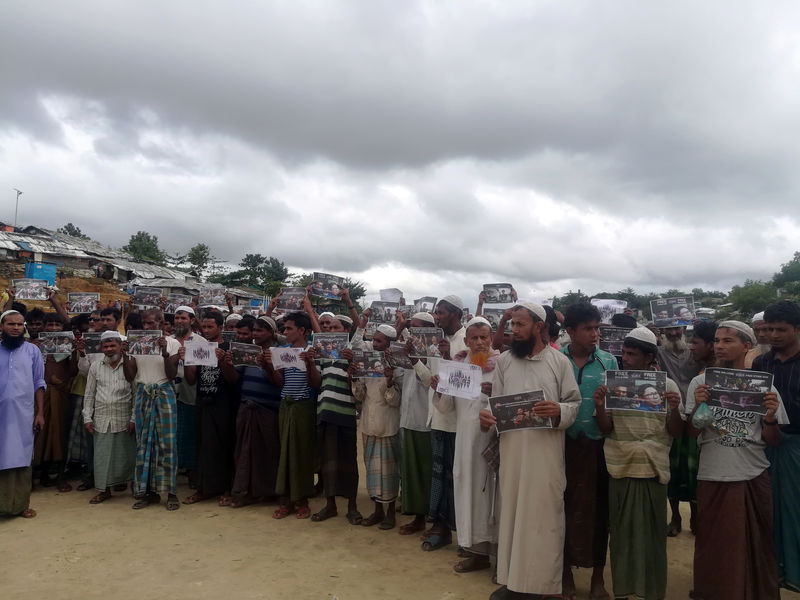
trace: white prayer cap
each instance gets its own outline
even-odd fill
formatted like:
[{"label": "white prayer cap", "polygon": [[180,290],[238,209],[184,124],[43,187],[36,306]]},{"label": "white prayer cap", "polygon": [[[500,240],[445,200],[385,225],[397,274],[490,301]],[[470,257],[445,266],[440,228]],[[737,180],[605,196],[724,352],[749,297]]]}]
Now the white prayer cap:
[{"label": "white prayer cap", "polygon": [[425,312],[419,312],[414,314],[411,318],[411,320],[417,319],[435,326],[435,320],[433,316],[429,313]]},{"label": "white prayer cap", "polygon": [[336,318],[336,317],[333,313],[329,311],[326,311],[319,314],[319,318],[321,318],[325,316],[328,316],[332,318]]},{"label": "white prayer cap", "polygon": [[353,320],[349,316],[340,314],[341,315],[336,315],[336,319],[351,326],[353,325]]},{"label": "white prayer cap", "polygon": [[184,312],[190,314],[190,315],[195,316],[195,312],[193,308],[189,306],[183,305],[178,307],[177,307],[175,311],[176,315],[179,312]]},{"label": "white prayer cap", "polygon": [[657,339],[654,333],[646,327],[636,327],[626,334],[625,339],[631,338],[639,341],[657,346]]},{"label": "white prayer cap", "polygon": [[757,313],[752,317],[752,323],[758,322],[762,322],[765,320],[764,317],[764,311]]},{"label": "white prayer cap", "polygon": [[397,333],[395,329],[391,326],[387,324],[382,324],[377,327],[377,331],[383,334],[390,339],[396,339]]},{"label": "white prayer cap", "polygon": [[265,315],[260,315],[262,316],[257,317],[256,321],[260,321],[270,327],[273,332],[277,331],[277,326],[275,320],[270,317]]},{"label": "white prayer cap", "polygon": [[225,322],[228,323],[226,322],[238,321],[242,319],[244,317],[240,314],[234,313],[232,313],[226,317]]},{"label": "white prayer cap", "polygon": [[448,295],[439,300],[439,303],[444,302],[460,310],[464,309],[463,301],[460,297],[453,295]]},{"label": "white prayer cap", "polygon": [[524,308],[528,310],[534,314],[542,321],[546,321],[547,314],[543,306],[540,304],[530,300],[522,300],[517,302],[513,308],[516,309],[520,307]]},{"label": "white prayer cap", "polygon": [[107,330],[102,333],[100,337],[100,342],[112,339],[118,341],[122,342],[122,337],[117,330]]},{"label": "white prayer cap", "polygon": [[718,325],[718,329],[723,328],[730,328],[745,334],[753,346],[757,343],[756,337],[751,327],[742,322],[734,320],[727,320],[719,323]]},{"label": "white prayer cap", "polygon": [[17,314],[22,315],[19,311],[11,309],[13,310],[4,311],[0,317],[0,323],[4,322],[6,317],[11,315],[13,314]]},{"label": "white prayer cap", "polygon": [[483,317],[477,316],[468,321],[466,325],[466,329],[474,325],[483,325],[487,326],[491,328],[491,325],[489,321]]}]

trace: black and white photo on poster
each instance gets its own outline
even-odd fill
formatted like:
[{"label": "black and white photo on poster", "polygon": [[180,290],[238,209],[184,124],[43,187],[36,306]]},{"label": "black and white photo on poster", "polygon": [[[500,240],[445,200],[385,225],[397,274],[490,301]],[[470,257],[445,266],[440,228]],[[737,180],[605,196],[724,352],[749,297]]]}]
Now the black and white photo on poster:
[{"label": "black and white photo on poster", "polygon": [[48,281],[43,279],[33,279],[21,278],[19,279],[12,279],[12,285],[14,289],[15,297],[16,301],[34,300],[45,301],[49,299],[49,292]]},{"label": "black and white photo on poster", "polygon": [[600,340],[598,347],[616,357],[621,357],[623,343],[625,338],[631,329],[627,328],[623,328],[601,325],[600,330]]},{"label": "black and white photo on poster", "polygon": [[281,291],[277,299],[277,308],[287,312],[299,311],[303,309],[303,304],[307,293],[305,288],[301,287],[286,287],[281,289]]},{"label": "black and white photo on poster", "polygon": [[296,347],[284,347],[272,347],[270,350],[272,359],[273,369],[283,369],[295,368],[301,371],[306,371],[306,364],[300,356],[307,349]]},{"label": "black and white photo on poster", "polygon": [[255,344],[235,342],[230,342],[230,349],[232,357],[232,362],[233,366],[248,366],[259,367],[258,357],[262,354],[262,348]]},{"label": "black and white photo on poster", "polygon": [[237,308],[240,315],[250,315],[255,317],[259,316],[260,312],[261,312],[259,307],[255,307],[248,305],[242,305]]},{"label": "black and white photo on poster", "polygon": [[315,357],[319,359],[337,359],[342,358],[343,352],[349,345],[349,335],[343,332],[339,333],[318,333],[314,332],[312,339],[312,346],[315,352]]},{"label": "black and white photo on poster", "polygon": [[624,312],[627,307],[627,301],[615,299],[608,299],[592,298],[589,302],[598,309],[601,315],[601,323],[610,325],[612,317],[616,314],[620,314]]},{"label": "black and white photo on poster", "polygon": [[670,327],[691,325],[695,318],[695,308],[693,296],[684,296],[682,297],[666,298],[650,300],[651,314],[655,327]]},{"label": "black and white photo on poster", "polygon": [[133,303],[141,309],[144,308],[151,308],[160,307],[162,297],[163,297],[161,288],[141,286],[136,286],[134,292]]},{"label": "black and white photo on poster", "polygon": [[215,287],[207,286],[201,288],[198,295],[198,306],[217,306],[224,307],[226,303],[225,297],[226,293],[226,289],[222,287]]},{"label": "black and white photo on poster", "polygon": [[101,340],[102,332],[86,332],[81,335],[81,339],[84,341],[85,347],[85,354],[98,354],[102,353],[101,346]]},{"label": "black and white photo on poster", "polygon": [[344,277],[318,272],[313,272],[312,276],[311,293],[316,296],[329,299],[340,299],[340,295],[344,285],[345,279]]},{"label": "black and white photo on poster", "polygon": [[388,324],[393,325],[396,320],[396,314],[399,304],[395,302],[373,301],[370,307],[370,311],[369,320],[377,324]]},{"label": "black and white photo on poster", "polygon": [[221,334],[224,343],[231,344],[229,343],[237,342],[238,338],[238,331],[222,331]]},{"label": "black and white photo on poster", "polygon": [[410,305],[399,305],[397,308],[397,314],[403,314],[407,319],[411,317],[413,313],[414,306]]},{"label": "black and white photo on poster", "polygon": [[439,344],[444,338],[444,333],[441,328],[433,327],[412,327],[408,329],[409,333],[409,339],[412,346],[412,352],[408,353],[411,358],[441,358],[441,353],[439,349]]},{"label": "black and white photo on poster", "polygon": [[492,283],[483,285],[484,299],[484,304],[499,304],[515,302],[515,294],[513,286],[509,283]]},{"label": "black and white photo on poster", "polygon": [[462,310],[461,322],[465,327],[467,323],[468,323],[471,318],[470,312],[468,307],[463,307]]},{"label": "black and white photo on poster", "polygon": [[[502,318],[507,309],[499,308],[483,308],[482,315],[490,324],[493,331],[497,331]],[[505,333],[511,333],[511,322],[510,320],[506,322]]]},{"label": "black and white photo on poster", "polygon": [[534,390],[515,394],[489,397],[490,409],[497,422],[496,426],[499,434],[512,430],[552,428],[552,421],[549,417],[543,418],[535,415],[534,408],[538,403],[545,400],[544,392],[540,390]]},{"label": "black and white photo on poster", "polygon": [[605,379],[608,390],[605,401],[605,409],[610,410],[631,410],[666,413],[667,408],[664,396],[666,392],[666,373],[661,371],[613,370],[607,370],[605,374]]},{"label": "black and white photo on poster", "polygon": [[190,295],[182,294],[172,293],[167,295],[164,311],[165,314],[174,314],[178,307],[191,305],[192,301],[192,297]]},{"label": "black and white photo on poster", "polygon": [[739,412],[751,412],[763,415],[767,412],[764,402],[766,393],[771,390],[773,383],[773,375],[767,372],[711,367],[705,370],[705,382],[709,387],[710,397],[707,402],[709,406],[713,406]]},{"label": "black and white photo on poster", "polygon": [[386,365],[385,353],[382,351],[358,350],[354,350],[354,359],[353,357],[354,371],[353,378],[365,378],[384,377]]},{"label": "black and white photo on poster", "polygon": [[405,342],[390,342],[388,359],[387,361],[391,367],[396,368],[411,369],[413,366],[411,359],[408,354],[408,352]]},{"label": "black and white photo on poster", "polygon": [[218,363],[216,353],[218,343],[205,340],[191,339],[184,342],[185,351],[184,366],[203,366],[216,367]]},{"label": "black and white photo on poster", "polygon": [[438,377],[437,392],[455,397],[469,399],[478,397],[481,393],[482,371],[479,366],[464,362],[442,360],[438,362]]},{"label": "black and white photo on poster", "polygon": [[70,354],[73,349],[74,335],[72,331],[41,331],[38,336],[38,345],[40,350],[43,355],[49,355]]},{"label": "black and white photo on poster", "polygon": [[377,324],[372,321],[368,322],[364,331],[364,338],[367,340],[372,340],[377,329]]},{"label": "black and white photo on poster", "polygon": [[98,308],[100,300],[100,294],[96,292],[68,292],[67,294],[68,312],[76,314],[84,314],[93,312]]},{"label": "black and white photo on poster", "polygon": [[162,330],[130,330],[127,334],[127,339],[128,347],[127,354],[133,356],[149,356],[160,355],[162,351],[158,344],[158,340],[163,336]]},{"label": "black and white photo on poster", "polygon": [[437,301],[437,297],[428,296],[424,296],[419,298],[414,301],[414,312],[433,312]]},{"label": "black and white photo on poster", "polygon": [[400,303],[403,298],[403,294],[401,290],[397,288],[379,289],[379,296],[381,301],[396,303]]}]

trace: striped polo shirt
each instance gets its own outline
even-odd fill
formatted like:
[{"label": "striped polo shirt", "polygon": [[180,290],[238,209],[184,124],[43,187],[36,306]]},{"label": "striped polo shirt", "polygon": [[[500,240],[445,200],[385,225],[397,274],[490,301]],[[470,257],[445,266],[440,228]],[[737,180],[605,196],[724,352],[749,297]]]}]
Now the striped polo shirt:
[{"label": "striped polo shirt", "polygon": [[318,422],[325,422],[346,427],[356,427],[356,409],[347,370],[349,365],[348,361],[344,359],[318,359],[317,364],[320,369],[322,378],[317,410]]}]

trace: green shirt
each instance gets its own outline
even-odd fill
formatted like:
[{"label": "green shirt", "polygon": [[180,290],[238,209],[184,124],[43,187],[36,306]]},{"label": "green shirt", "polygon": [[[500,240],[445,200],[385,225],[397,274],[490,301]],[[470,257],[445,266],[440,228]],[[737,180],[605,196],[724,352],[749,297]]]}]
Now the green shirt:
[{"label": "green shirt", "polygon": [[578,369],[569,351],[570,343],[559,350],[568,357],[573,368],[574,375],[580,389],[582,401],[575,423],[567,429],[566,434],[575,440],[582,431],[588,438],[595,440],[601,439],[603,436],[594,418],[594,406],[593,393],[599,386],[603,385],[605,370],[619,370],[617,359],[609,353],[596,348],[592,351],[583,367]]}]

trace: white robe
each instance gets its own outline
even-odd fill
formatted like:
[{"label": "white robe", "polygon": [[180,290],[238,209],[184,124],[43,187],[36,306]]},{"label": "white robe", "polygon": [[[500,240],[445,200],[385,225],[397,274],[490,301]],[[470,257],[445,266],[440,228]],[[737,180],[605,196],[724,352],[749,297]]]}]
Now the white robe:
[{"label": "white robe", "polygon": [[501,355],[495,368],[492,393],[496,396],[542,389],[546,399],[561,403],[560,421],[557,428],[511,431],[500,435],[499,515],[497,580],[513,591],[538,594],[560,594],[562,589],[563,554],[565,533],[564,496],[566,481],[564,463],[564,430],[574,423],[581,401],[581,396],[569,358],[548,346],[534,356],[523,359],[516,358],[508,351]]}]

